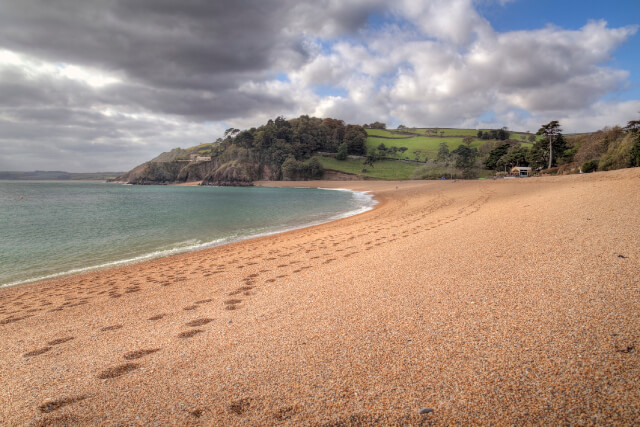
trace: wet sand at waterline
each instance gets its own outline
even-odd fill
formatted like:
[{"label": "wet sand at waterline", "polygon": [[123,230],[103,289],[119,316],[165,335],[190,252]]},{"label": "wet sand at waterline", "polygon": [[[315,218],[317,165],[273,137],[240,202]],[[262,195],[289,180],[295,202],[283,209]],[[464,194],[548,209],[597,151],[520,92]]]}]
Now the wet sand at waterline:
[{"label": "wet sand at waterline", "polygon": [[0,425],[93,424],[315,425],[496,423],[505,424],[634,424],[640,415],[640,168],[596,174],[493,181],[259,183],[263,185],[321,186],[373,191],[380,203],[373,211],[322,225],[129,266],[0,290]]}]

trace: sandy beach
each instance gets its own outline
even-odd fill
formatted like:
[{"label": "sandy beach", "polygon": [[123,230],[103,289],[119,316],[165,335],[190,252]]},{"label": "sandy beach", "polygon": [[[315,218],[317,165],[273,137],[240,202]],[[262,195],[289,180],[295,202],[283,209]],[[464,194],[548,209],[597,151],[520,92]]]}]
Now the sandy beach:
[{"label": "sandy beach", "polygon": [[585,175],[489,181],[435,181],[263,182],[258,185],[331,187],[373,191],[379,203],[373,211],[326,224],[134,265],[0,290],[0,425],[266,425],[597,424],[632,425],[640,416],[640,168]]}]

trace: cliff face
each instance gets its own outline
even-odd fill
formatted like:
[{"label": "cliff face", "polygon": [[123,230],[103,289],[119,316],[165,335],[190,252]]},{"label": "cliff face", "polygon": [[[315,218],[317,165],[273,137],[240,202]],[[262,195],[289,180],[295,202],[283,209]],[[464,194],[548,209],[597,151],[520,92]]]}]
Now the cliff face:
[{"label": "cliff face", "polygon": [[225,163],[204,178],[202,183],[205,185],[230,186],[252,186],[254,180],[259,179],[259,168],[252,164],[239,162],[238,160]]},{"label": "cliff face", "polygon": [[153,184],[165,184],[203,181],[202,185],[231,186],[252,186],[254,180],[263,179],[278,179],[277,174],[268,167],[261,168],[254,164],[241,162],[236,160],[221,164],[215,157],[212,161],[204,162],[189,162],[177,161],[159,162],[153,161],[140,165],[128,172],[117,177],[114,181],[140,185]]}]

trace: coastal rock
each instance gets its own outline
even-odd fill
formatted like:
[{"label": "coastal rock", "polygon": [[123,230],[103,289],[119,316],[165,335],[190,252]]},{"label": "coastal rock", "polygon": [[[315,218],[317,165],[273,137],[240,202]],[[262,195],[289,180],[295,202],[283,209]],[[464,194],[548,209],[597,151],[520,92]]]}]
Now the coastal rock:
[{"label": "coastal rock", "polygon": [[244,163],[234,160],[235,161],[228,162],[222,165],[202,180],[202,185],[231,186],[252,186],[254,180],[258,179],[258,168],[251,164]]}]

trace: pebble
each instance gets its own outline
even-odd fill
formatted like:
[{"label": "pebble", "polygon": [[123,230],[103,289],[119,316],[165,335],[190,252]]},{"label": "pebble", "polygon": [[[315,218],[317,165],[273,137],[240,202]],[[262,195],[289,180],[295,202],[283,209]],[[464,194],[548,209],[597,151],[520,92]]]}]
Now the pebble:
[{"label": "pebble", "polygon": [[431,408],[423,407],[425,408],[420,408],[418,412],[420,414],[426,414],[433,413],[435,409]]}]

